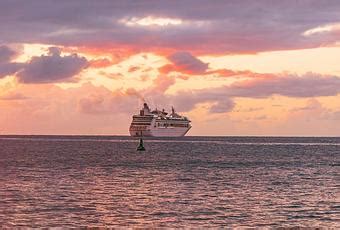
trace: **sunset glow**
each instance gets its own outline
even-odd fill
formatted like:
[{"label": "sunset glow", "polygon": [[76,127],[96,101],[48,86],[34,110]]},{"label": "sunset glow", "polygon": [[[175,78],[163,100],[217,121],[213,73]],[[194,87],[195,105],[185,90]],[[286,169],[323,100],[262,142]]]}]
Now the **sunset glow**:
[{"label": "sunset glow", "polygon": [[[0,134],[127,134],[132,114],[139,110],[143,98],[153,107],[169,109],[172,105],[182,114],[190,116],[193,126],[190,135],[301,135],[305,136],[324,135],[340,135],[338,125],[340,118],[340,46],[340,4],[331,5],[319,0],[309,5],[307,1],[286,1],[269,4],[262,2],[222,1],[215,4],[206,1],[206,8],[192,0],[177,3],[140,1],[135,7],[114,2],[99,2],[94,5],[80,1],[78,5],[65,1],[56,5],[43,1],[37,1],[33,4],[22,2],[20,13],[15,14],[19,7],[11,1],[0,3],[0,110]],[[45,13],[37,11],[39,4],[44,5]]]},{"label": "sunset glow", "polygon": [[164,18],[157,18],[149,16],[148,17],[140,18],[133,17],[133,18],[128,19],[124,19],[120,20],[122,23],[128,26],[161,26],[178,25],[182,24],[182,20],[178,19]]},{"label": "sunset glow", "polygon": [[305,36],[309,36],[321,33],[327,33],[331,32],[340,31],[340,23],[336,23],[332,24],[329,24],[310,29],[304,32],[303,35]]}]

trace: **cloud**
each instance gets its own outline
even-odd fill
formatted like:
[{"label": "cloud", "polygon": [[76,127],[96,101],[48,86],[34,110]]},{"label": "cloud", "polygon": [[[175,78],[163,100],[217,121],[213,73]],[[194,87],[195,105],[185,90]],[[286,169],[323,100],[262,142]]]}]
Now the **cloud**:
[{"label": "cloud", "polygon": [[289,119],[301,120],[309,122],[309,121],[322,120],[326,120],[330,121],[335,120],[340,120],[340,110],[332,110],[324,107],[317,99],[313,98],[308,100],[305,106],[301,107],[297,107],[290,110]]},{"label": "cloud", "polygon": [[67,81],[71,80],[74,76],[78,74],[85,68],[89,65],[88,61],[83,57],[78,56],[77,54],[73,54],[66,56],[61,56],[61,52],[59,48],[55,47],[50,47],[48,55],[43,55],[39,57],[33,57],[29,62],[25,64],[24,68],[16,75],[19,81],[23,83],[51,83],[58,82]]},{"label": "cloud", "polygon": [[340,120],[340,110],[336,110],[338,111],[333,111],[329,117],[329,119],[334,120],[338,120],[336,121]]},{"label": "cloud", "polygon": [[[226,113],[232,111],[235,106],[235,98],[267,98],[276,95],[284,96],[294,98],[308,98],[326,96],[337,96],[340,92],[340,78],[335,76],[324,75],[313,73],[307,73],[303,75],[287,74],[265,74],[246,72],[251,77],[244,80],[240,80],[232,84],[218,87],[193,90],[180,90],[175,93],[167,94],[166,92],[170,87],[176,83],[176,78],[166,75],[159,75],[153,82],[153,86],[147,89],[139,91],[130,89],[128,95],[137,95],[155,106],[162,107],[166,107],[170,105],[175,105],[177,110],[181,112],[187,112],[193,110],[198,104],[206,103],[210,104],[209,113]],[[245,111],[253,112],[262,108],[253,108]]]},{"label": "cloud", "polygon": [[15,50],[5,45],[1,45],[0,48],[0,78],[2,78],[6,76],[15,74],[18,71],[23,67],[23,64],[21,63],[16,63],[11,61],[18,55],[18,51]]},{"label": "cloud", "polygon": [[108,67],[113,65],[113,64],[110,59],[104,58],[98,58],[100,59],[95,59],[90,61],[89,65],[93,68],[103,68]]},{"label": "cloud", "polygon": [[19,52],[18,51],[13,49],[8,46],[4,45],[1,45],[0,48],[0,78],[15,74],[17,72],[22,68],[23,64],[19,63],[12,62],[13,59],[17,56]]},{"label": "cloud", "polygon": [[17,54],[17,52],[9,47],[4,45],[1,45],[0,48],[0,63],[7,63],[11,61]]},{"label": "cloud", "polygon": [[[59,133],[68,134],[85,133],[90,134],[99,133],[114,134],[112,133],[126,134],[131,117],[139,108],[137,97],[149,96],[158,100],[153,101],[147,100],[153,108],[156,104],[160,108],[169,108],[172,104],[180,112],[189,112],[202,103],[207,106],[212,117],[223,117],[235,108],[235,103],[238,103],[237,97],[248,97],[248,93],[244,94],[244,91],[235,93],[234,84],[226,86],[196,90],[187,90],[170,94],[163,91],[172,85],[173,78],[159,76],[151,88],[144,91],[133,89],[112,91],[104,87],[100,87],[87,83],[75,88],[66,89],[50,84],[19,84],[5,96],[1,104],[7,115],[0,114],[0,122],[3,130],[13,133]],[[338,134],[338,130],[332,121],[339,121],[339,111],[320,107],[313,98],[304,106],[290,112],[287,123],[291,124],[292,130],[300,131],[302,126],[305,134],[310,124],[314,125],[312,130],[314,134],[322,124],[313,121],[323,122],[329,125],[324,128],[326,134],[331,128],[333,133]],[[251,79],[252,84],[247,81],[241,81],[236,88],[242,85],[250,92],[253,88],[257,92],[265,82],[273,79],[265,78],[263,79]],[[318,92],[322,92],[317,88],[328,87],[331,76],[318,75],[318,84],[313,87]],[[262,97],[286,93],[285,89],[277,89],[259,94]],[[276,76],[282,87],[286,87],[291,84],[283,83],[291,81],[290,76]],[[258,121],[271,119],[264,111],[249,119]],[[249,112],[256,111],[260,108],[249,108]],[[217,123],[217,126],[224,130],[228,129]],[[305,79],[309,75],[296,76]],[[310,122],[305,121],[307,117],[311,117]],[[196,122],[195,129],[201,125]],[[305,89],[297,87],[296,91]],[[330,81],[334,83],[338,86],[335,80]],[[193,120],[196,116],[190,116]],[[7,122],[13,117],[13,121]],[[218,122],[226,122],[225,119]],[[297,125],[303,122],[303,126]],[[304,99],[305,94],[301,94]]]},{"label": "cloud", "polygon": [[251,113],[252,112],[260,111],[264,109],[263,107],[247,107],[249,108],[241,109],[234,112],[250,113],[249,112]]},{"label": "cloud", "polygon": [[[340,22],[340,5],[338,1],[321,1],[317,0],[303,1],[288,0],[274,3],[270,1],[221,1],[212,3],[208,0],[166,1],[138,1],[128,0],[123,2],[117,1],[103,1],[93,4],[81,0],[52,2],[41,0],[20,2],[20,8],[17,1],[3,0],[0,4],[0,20],[1,42],[8,43],[39,43],[75,47],[95,47],[104,51],[116,47],[137,52],[144,52],[171,53],[177,50],[187,50],[193,53],[211,54],[253,53],[266,51],[309,48],[332,44],[338,40],[340,36],[328,37],[306,37],[302,35],[306,30]],[[40,12],[41,7],[45,10]]]},{"label": "cloud", "polygon": [[144,101],[150,102],[153,106],[165,108],[169,107],[170,105],[174,105],[179,112],[188,112],[195,108],[195,106],[201,103],[207,103],[207,102],[211,104],[210,111],[212,113],[225,113],[230,111],[234,108],[235,104],[232,100],[233,99],[229,97],[224,93],[215,93],[214,89],[192,90],[185,90],[179,91],[174,94],[165,94],[166,90],[171,86],[175,84],[175,78],[169,76],[163,75],[159,75],[153,82],[153,86],[146,90],[138,92],[139,95],[143,95]]},{"label": "cloud", "polygon": [[235,102],[229,99],[225,98],[224,100],[221,100],[211,106],[210,111],[212,113],[224,113],[229,112],[234,108],[235,104]]},{"label": "cloud", "polygon": [[118,90],[112,91],[102,86],[100,87],[96,87],[89,83],[81,85],[81,91],[87,91],[82,94],[79,94],[77,105],[78,111],[85,114],[99,115],[106,115],[123,114],[121,113],[127,114],[131,113],[136,103],[137,102],[135,98],[129,97],[128,93],[122,90]]},{"label": "cloud", "polygon": [[[177,106],[179,111],[190,111],[198,104],[208,102],[212,104],[210,111],[212,113],[230,112],[235,107],[234,99],[239,97],[250,98],[265,98],[278,95],[295,98],[303,98],[327,96],[337,96],[340,92],[340,78],[335,76],[331,76],[309,73],[301,76],[295,75],[270,75],[270,77],[265,73],[262,78],[258,73],[256,78],[252,78],[248,80],[242,80],[229,85],[219,87],[194,90],[182,90],[173,95],[156,95],[159,104],[164,104],[171,103]],[[148,93],[154,93],[154,91]]]},{"label": "cloud", "polygon": [[79,73],[80,73],[82,69],[86,68],[89,64],[86,58],[78,56],[77,54],[73,54],[68,56],[61,56],[61,52],[60,48],[54,47],[50,47],[48,55],[43,55],[39,57],[35,56],[29,62],[25,63],[13,62],[13,59],[20,53],[16,50],[12,49],[8,46],[2,45],[0,48],[0,78],[11,75],[16,76],[21,83],[48,83],[65,81],[69,81],[73,77]]},{"label": "cloud", "polygon": [[[166,58],[171,62],[171,64],[167,64],[163,66],[158,69],[160,73],[165,74],[172,72],[177,72],[187,75],[178,77],[184,80],[188,80],[190,75],[217,75],[220,77],[236,77],[240,76],[247,77],[257,77],[258,74],[250,71],[237,71],[229,69],[215,69],[213,70],[209,69],[209,63],[204,63],[199,59],[188,52],[184,52],[176,52]],[[261,76],[265,76],[262,73]]]},{"label": "cloud", "polygon": [[[287,74],[265,74],[246,72],[251,77],[244,80],[240,80],[232,84],[218,87],[193,90],[181,90],[170,94],[165,92],[176,83],[176,78],[166,75],[160,75],[153,81],[153,85],[146,89],[137,91],[131,88],[126,91],[126,95],[136,96],[142,101],[146,101],[153,106],[162,107],[166,108],[170,105],[174,105],[179,112],[188,112],[192,110],[199,104],[206,103],[210,104],[209,113],[226,113],[232,111],[235,106],[235,99],[240,97],[247,98],[267,98],[276,95],[284,96],[294,98],[308,98],[326,96],[337,96],[340,92],[340,78],[336,76],[323,75],[314,73],[307,73],[303,75]],[[263,109],[256,107],[244,111],[251,112]]]},{"label": "cloud", "polygon": [[130,96],[134,96],[141,100],[144,104],[145,100],[144,96],[142,96],[142,94],[133,88],[128,88],[125,92],[126,95]]},{"label": "cloud", "polygon": [[303,32],[303,36],[307,36],[306,37],[318,34],[321,35],[319,34],[335,33],[340,31],[340,23],[331,23],[333,24],[328,24],[319,26],[314,28],[309,29]]},{"label": "cloud", "polygon": [[149,17],[139,18],[134,17],[127,19],[123,19],[119,21],[125,25],[130,26],[165,26],[178,25],[182,24],[182,21],[180,19],[155,17],[147,16]]},{"label": "cloud", "polygon": [[182,112],[186,112],[190,111],[195,108],[196,105],[203,103],[209,103],[212,105],[209,109],[209,113],[224,113],[232,111],[235,105],[232,98],[228,96],[225,92],[218,92],[216,93],[214,88],[210,89],[197,90],[187,91],[181,91],[168,97],[167,102],[172,102],[172,104],[176,105],[177,110]]},{"label": "cloud", "polygon": [[[247,70],[243,71],[238,71],[227,69],[218,69],[216,70],[211,70],[206,72],[206,74],[216,74],[220,77],[227,77],[225,78],[232,77],[238,77],[240,76],[245,77],[249,77],[254,78],[259,76],[264,78],[265,74],[258,74]],[[266,74],[266,76],[271,76],[270,74]]]},{"label": "cloud", "polygon": [[22,94],[18,92],[9,92],[0,96],[0,100],[24,100],[29,98],[27,97]]},{"label": "cloud", "polygon": [[152,92],[157,91],[163,93],[171,86],[174,85],[176,81],[174,77],[169,76],[165,75],[159,75],[153,82],[153,87],[151,89]]},{"label": "cloud", "polygon": [[200,60],[188,52],[176,52],[169,56],[168,55],[168,60],[172,63],[164,66],[159,69],[160,72],[166,74],[173,71],[179,72],[192,75],[205,74],[205,73],[208,68],[208,63],[205,63]]},{"label": "cloud", "polygon": [[19,71],[25,65],[21,63],[0,63],[0,78],[2,78],[6,76],[13,75]]},{"label": "cloud", "polygon": [[129,73],[135,72],[141,69],[140,67],[136,66],[131,66],[128,70]]},{"label": "cloud", "polygon": [[322,75],[313,73],[308,73],[302,76],[294,75],[280,75],[268,77],[268,76],[253,78],[249,80],[245,80],[237,82],[229,86],[219,88],[218,91],[226,91],[228,96],[235,97],[250,97],[255,98],[268,97],[274,95],[280,95],[290,97],[309,97],[330,96],[334,96],[340,93],[340,78],[335,76]]},{"label": "cloud", "polygon": [[120,80],[124,78],[124,76],[120,73],[114,73],[103,71],[99,71],[98,74],[99,74],[106,77],[111,79],[114,80]]},{"label": "cloud", "polygon": [[130,121],[130,115],[134,113],[138,108],[138,104],[136,98],[130,97],[122,90],[111,91],[104,87],[95,86],[90,83],[86,83],[74,88],[64,89],[52,84],[18,84],[14,86],[8,94],[4,94],[2,100],[0,100],[2,110],[7,112],[0,113],[0,122],[2,132],[28,134],[118,134],[125,134],[128,129],[128,124]]}]

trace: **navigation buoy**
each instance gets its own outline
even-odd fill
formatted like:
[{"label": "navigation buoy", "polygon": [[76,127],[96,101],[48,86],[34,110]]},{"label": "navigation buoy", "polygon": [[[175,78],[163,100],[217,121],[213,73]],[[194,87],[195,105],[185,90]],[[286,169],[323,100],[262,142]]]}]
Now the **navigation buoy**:
[{"label": "navigation buoy", "polygon": [[144,139],[140,138],[138,148],[137,146],[137,151],[145,151],[145,148],[143,144],[143,140]]}]

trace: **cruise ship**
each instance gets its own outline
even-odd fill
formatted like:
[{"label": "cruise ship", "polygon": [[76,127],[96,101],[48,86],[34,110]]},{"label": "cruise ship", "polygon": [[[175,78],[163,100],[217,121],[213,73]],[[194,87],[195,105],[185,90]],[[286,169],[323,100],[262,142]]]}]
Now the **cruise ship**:
[{"label": "cruise ship", "polygon": [[156,110],[151,111],[147,103],[144,103],[143,107],[138,114],[134,115],[129,129],[130,135],[136,137],[180,137],[185,135],[189,131],[191,127],[190,120],[186,117],[180,115],[176,113],[172,106],[172,112],[169,114],[163,110]]}]

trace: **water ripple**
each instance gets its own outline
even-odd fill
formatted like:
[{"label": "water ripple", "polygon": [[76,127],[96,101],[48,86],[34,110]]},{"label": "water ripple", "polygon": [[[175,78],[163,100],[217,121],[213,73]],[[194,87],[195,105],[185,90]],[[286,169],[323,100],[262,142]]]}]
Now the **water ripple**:
[{"label": "water ripple", "polygon": [[340,181],[340,142],[338,138],[253,138],[191,137],[183,139],[147,139],[145,144],[148,150],[140,154],[135,151],[137,140],[129,137],[77,137],[55,136],[28,137],[2,136],[0,140],[0,226],[5,227],[141,227],[145,228],[170,227],[275,227],[320,227],[339,228],[340,204],[339,195]]}]

